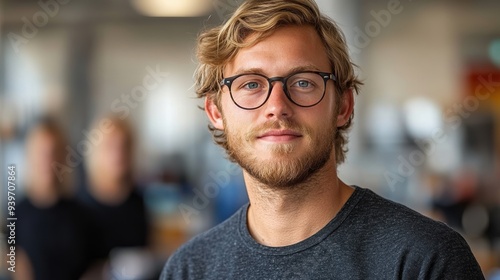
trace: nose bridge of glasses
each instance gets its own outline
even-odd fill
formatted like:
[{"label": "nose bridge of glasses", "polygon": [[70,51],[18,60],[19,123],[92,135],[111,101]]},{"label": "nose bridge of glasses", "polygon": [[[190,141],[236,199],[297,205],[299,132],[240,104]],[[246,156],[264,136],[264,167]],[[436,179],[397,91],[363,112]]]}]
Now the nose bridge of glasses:
[{"label": "nose bridge of glasses", "polygon": [[286,93],[287,93],[286,84],[286,77],[272,77],[267,79],[269,83],[269,92],[272,92],[274,85],[275,82],[281,82],[282,88],[282,90]]}]

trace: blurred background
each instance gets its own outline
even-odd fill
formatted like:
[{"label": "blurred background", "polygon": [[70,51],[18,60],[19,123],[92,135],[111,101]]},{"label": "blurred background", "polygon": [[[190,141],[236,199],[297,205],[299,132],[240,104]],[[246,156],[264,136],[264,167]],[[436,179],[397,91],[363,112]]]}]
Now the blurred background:
[{"label": "blurred background", "polygon": [[[224,152],[212,142],[204,112],[197,107],[202,103],[195,98],[192,75],[196,66],[195,49],[197,35],[202,29],[222,23],[242,0],[199,0],[171,1],[149,0],[0,0],[0,221],[0,279],[22,278],[57,279],[97,279],[155,279],[168,256],[186,240],[226,219],[247,201],[240,169],[226,160]],[[372,189],[380,195],[404,204],[430,217],[446,222],[466,237],[487,278],[494,279],[500,264],[500,47],[500,2],[494,0],[460,1],[400,0],[317,0],[322,11],[337,21],[346,36],[354,60],[365,84],[356,100],[355,121],[350,137],[348,161],[340,167],[340,177],[348,183]],[[8,272],[7,190],[8,168],[15,164],[16,238],[16,274]],[[62,252],[81,252],[81,259],[73,261],[61,258],[51,264],[43,261],[57,258]],[[57,277],[47,270],[52,264],[61,269]]]}]

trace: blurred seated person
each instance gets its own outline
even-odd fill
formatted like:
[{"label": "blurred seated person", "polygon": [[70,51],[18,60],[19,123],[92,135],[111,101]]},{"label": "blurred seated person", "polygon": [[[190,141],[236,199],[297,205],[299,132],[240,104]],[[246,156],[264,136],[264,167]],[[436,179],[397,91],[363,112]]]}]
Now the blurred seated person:
[{"label": "blurred seated person", "polygon": [[[95,257],[102,260],[107,260],[112,249],[128,247],[142,247],[147,246],[148,226],[145,207],[142,196],[138,193],[137,188],[133,181],[132,170],[133,133],[127,122],[115,117],[111,117],[98,121],[90,133],[94,133],[95,143],[92,147],[86,159],[86,164],[88,179],[86,188],[80,193],[79,198],[86,207],[95,225],[96,234],[92,249]],[[104,124],[108,129],[101,130]]]},{"label": "blurred seated person", "polygon": [[[78,279],[87,267],[89,262],[88,242],[87,238],[91,236],[87,232],[89,224],[82,207],[74,200],[69,197],[68,178],[60,177],[54,163],[64,164],[67,144],[61,129],[53,120],[45,119],[35,125],[30,131],[26,140],[26,166],[23,171],[27,176],[25,180],[25,197],[16,208],[17,223],[16,228],[18,251],[18,260],[16,272],[13,276],[17,279],[48,279],[52,280],[63,279]],[[60,172],[67,176],[71,172]]]}]

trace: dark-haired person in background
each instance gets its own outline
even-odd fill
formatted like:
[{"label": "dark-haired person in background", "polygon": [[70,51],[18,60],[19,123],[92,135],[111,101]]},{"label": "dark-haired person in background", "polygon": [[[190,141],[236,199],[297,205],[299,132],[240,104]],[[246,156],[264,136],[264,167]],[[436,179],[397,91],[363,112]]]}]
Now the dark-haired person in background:
[{"label": "dark-haired person in background", "polygon": [[387,200],[364,188],[347,185],[337,177],[337,168],[345,159],[347,134],[353,116],[354,96],[361,84],[355,74],[343,35],[335,23],[321,14],[314,0],[250,0],[243,3],[226,23],[202,33],[199,38],[197,55],[200,64],[195,74],[197,95],[205,100],[205,110],[210,120],[215,141],[226,149],[229,157],[242,167],[250,203],[220,225],[196,237],[178,250],[166,264],[161,279],[484,279],[481,270],[464,239],[445,224],[434,221],[404,206]]},{"label": "dark-haired person in background", "polygon": [[101,260],[107,260],[111,251],[116,248],[137,247],[146,247],[148,239],[148,220],[143,199],[134,183],[132,174],[133,150],[133,133],[129,124],[125,121],[116,117],[110,117],[99,121],[99,125],[104,122],[109,129],[100,133],[86,159],[86,164],[88,175],[87,187],[79,194],[79,198],[85,206],[92,219],[96,231],[92,247],[94,257]]},{"label": "dark-haired person in background", "polygon": [[67,177],[60,181],[53,169],[53,162],[63,162],[66,156],[65,149],[67,145],[64,134],[58,125],[53,120],[45,119],[33,127],[28,134],[26,146],[26,157],[27,161],[25,181],[25,199],[20,202],[16,210],[17,219],[16,236],[19,247],[17,271],[14,275],[15,279],[65,280],[70,279],[78,279],[88,267],[90,260],[90,240],[89,221],[82,208],[75,200],[71,199],[71,188]]}]

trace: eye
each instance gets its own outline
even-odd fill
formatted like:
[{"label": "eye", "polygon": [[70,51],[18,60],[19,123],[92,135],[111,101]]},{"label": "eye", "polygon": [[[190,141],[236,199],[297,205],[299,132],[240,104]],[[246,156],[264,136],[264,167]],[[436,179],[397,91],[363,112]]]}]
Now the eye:
[{"label": "eye", "polygon": [[244,83],[243,88],[250,89],[255,89],[259,88],[259,84],[256,82],[249,82],[245,84]]},{"label": "eye", "polygon": [[297,86],[300,87],[308,87],[312,84],[308,81],[304,80],[299,80],[301,81],[296,82]]},{"label": "eye", "polygon": [[248,94],[253,94],[261,92],[267,88],[267,80],[259,75],[250,74],[246,74],[238,77],[234,80],[231,87],[233,91]]},{"label": "eye", "polygon": [[300,80],[297,80],[292,83],[291,87],[298,89],[304,90],[305,89],[311,89],[315,88],[315,83],[309,80],[305,80],[304,79]]}]

